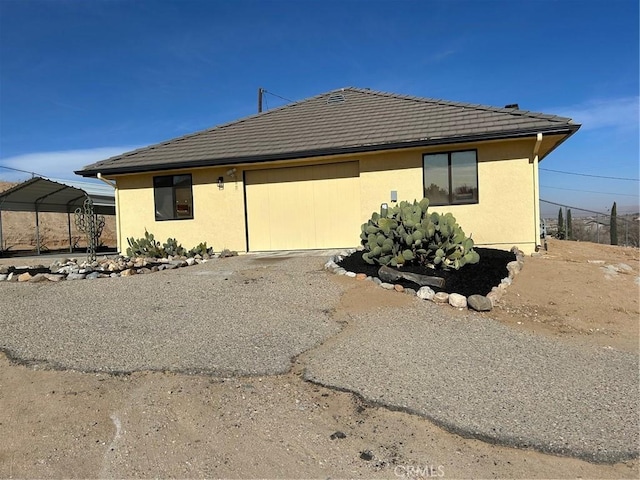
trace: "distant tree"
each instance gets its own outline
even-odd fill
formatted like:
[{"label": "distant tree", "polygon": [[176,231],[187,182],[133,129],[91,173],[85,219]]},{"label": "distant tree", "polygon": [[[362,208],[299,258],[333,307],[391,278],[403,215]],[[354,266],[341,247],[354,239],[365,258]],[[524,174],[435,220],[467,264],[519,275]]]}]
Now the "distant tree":
[{"label": "distant tree", "polygon": [[562,239],[566,238],[565,237],[564,221],[563,216],[562,207],[560,207],[558,215],[557,226],[557,238]]},{"label": "distant tree", "polygon": [[567,225],[566,238],[569,240],[573,239],[572,217],[571,213],[571,209],[567,209]]},{"label": "distant tree", "polygon": [[615,201],[611,209],[610,224],[610,235],[611,245],[618,245],[617,224],[617,206]]}]

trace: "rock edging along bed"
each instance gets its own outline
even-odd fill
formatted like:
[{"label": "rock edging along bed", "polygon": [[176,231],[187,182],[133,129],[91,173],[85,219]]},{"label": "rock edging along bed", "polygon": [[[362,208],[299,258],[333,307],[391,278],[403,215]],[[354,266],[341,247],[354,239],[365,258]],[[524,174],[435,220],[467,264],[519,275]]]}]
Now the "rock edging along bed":
[{"label": "rock edging along bed", "polygon": [[119,255],[111,258],[105,257],[92,262],[86,261],[80,261],[74,258],[55,261],[49,266],[0,267],[0,281],[37,283],[45,281],[56,282],[63,280],[75,280],[122,277],[150,273],[189,266],[206,262],[213,257],[207,254],[199,255],[192,257],[184,257],[180,256],[164,258],[138,257],[127,257]]},{"label": "rock edging along bed", "polygon": [[428,286],[423,286],[418,289],[408,288],[398,283],[385,282],[376,276],[350,271],[339,265],[344,259],[361,250],[349,249],[330,257],[324,265],[324,269],[338,275],[342,275],[360,280],[370,281],[384,289],[402,292],[439,304],[447,304],[455,308],[469,308],[476,311],[490,311],[499,301],[508,286],[512,283],[513,278],[523,269],[525,254],[515,246],[509,251],[515,256],[515,260],[506,263],[507,275],[485,295],[478,293],[466,296],[455,292],[449,293],[441,291],[437,292]]}]

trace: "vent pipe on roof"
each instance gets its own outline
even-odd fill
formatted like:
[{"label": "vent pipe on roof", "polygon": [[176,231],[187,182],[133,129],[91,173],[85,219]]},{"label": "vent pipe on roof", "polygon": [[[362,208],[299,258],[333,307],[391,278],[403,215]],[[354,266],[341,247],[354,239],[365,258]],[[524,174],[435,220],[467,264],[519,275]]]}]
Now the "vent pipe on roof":
[{"label": "vent pipe on roof", "polygon": [[509,104],[505,105],[504,109],[510,109],[519,110],[519,105],[516,103],[512,103],[514,104]]}]

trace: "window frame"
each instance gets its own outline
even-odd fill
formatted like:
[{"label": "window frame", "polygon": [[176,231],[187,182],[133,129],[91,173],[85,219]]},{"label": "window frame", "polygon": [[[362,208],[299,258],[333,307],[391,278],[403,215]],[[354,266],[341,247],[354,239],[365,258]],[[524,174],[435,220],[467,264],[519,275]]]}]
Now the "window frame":
[{"label": "window frame", "polygon": [[[433,155],[447,155],[448,197],[448,201],[445,203],[434,203],[429,199],[430,206],[447,206],[468,205],[479,204],[480,200],[478,168],[478,149],[464,149],[462,150],[457,150],[438,152],[423,153],[422,158],[423,195],[426,195],[427,182],[426,173],[426,157]],[[452,160],[453,155],[457,153],[465,153],[467,152],[473,152],[475,155],[475,182],[476,198],[469,201],[464,201],[454,202],[453,181],[454,179],[452,173],[453,173]]]},{"label": "window frame", "polygon": [[[154,213],[155,221],[159,222],[163,221],[190,220],[194,219],[193,179],[191,173],[184,173],[182,174],[161,175],[155,176],[152,178],[154,194]],[[189,177],[189,201],[190,209],[189,216],[180,216],[178,213],[177,196],[176,194],[177,190],[186,190],[186,186],[176,184],[176,177]],[[167,189],[171,187],[172,218],[158,218],[158,189]],[[159,183],[163,181],[163,180],[171,185],[156,185]],[[168,183],[166,179],[170,179]]]}]

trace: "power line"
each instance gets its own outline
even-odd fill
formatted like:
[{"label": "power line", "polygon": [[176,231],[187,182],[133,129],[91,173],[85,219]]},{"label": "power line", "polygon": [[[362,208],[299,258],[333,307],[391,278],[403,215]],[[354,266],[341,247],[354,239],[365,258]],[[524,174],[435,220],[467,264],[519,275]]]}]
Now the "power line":
[{"label": "power line", "polygon": [[580,173],[561,171],[544,168],[540,168],[538,169],[551,172],[564,174],[571,175],[581,176],[597,178],[610,179],[617,180],[634,181],[638,182],[640,179],[633,178],[619,177],[604,176],[598,175],[593,175]]},{"label": "power line", "polygon": [[554,187],[542,185],[539,185],[543,188],[548,188],[560,190],[572,191],[586,193],[603,194],[619,196],[626,196],[638,198],[638,195],[627,194],[608,192],[602,192],[585,190],[565,188],[559,187]]},{"label": "power line", "polygon": [[263,89],[263,93],[267,93],[271,95],[279,98],[286,101],[290,102],[294,102],[295,101],[281,96],[277,94],[275,94],[269,91]]},{"label": "power line", "polygon": [[15,168],[2,165],[0,165],[0,168],[4,168],[5,169],[23,173],[25,173],[29,174],[33,176],[39,176],[43,177],[44,176],[40,174],[35,172],[23,170]]}]

